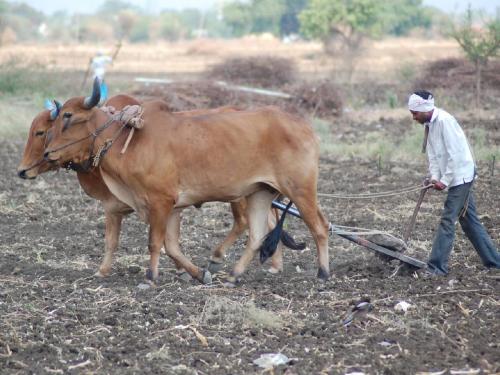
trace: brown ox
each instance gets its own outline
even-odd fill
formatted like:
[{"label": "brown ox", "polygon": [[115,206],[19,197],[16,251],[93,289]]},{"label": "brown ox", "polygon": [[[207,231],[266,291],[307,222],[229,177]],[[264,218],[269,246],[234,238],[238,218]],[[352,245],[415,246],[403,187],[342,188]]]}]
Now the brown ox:
[{"label": "brown ox", "polygon": [[[49,160],[61,164],[69,162],[79,163],[95,156],[96,151],[103,179],[114,195],[133,208],[150,225],[149,238],[150,264],[147,278],[154,282],[158,276],[158,265],[161,246],[165,241],[167,254],[197,279],[203,280],[208,272],[193,265],[181,252],[177,239],[180,211],[185,207],[209,201],[235,201],[245,197],[247,201],[247,213],[250,234],[245,250],[233,270],[230,281],[234,281],[242,274],[260,246],[267,231],[267,215],[273,199],[280,193],[290,198],[298,208],[316,243],[318,259],[318,278],[329,278],[328,225],[317,204],[317,185],[319,154],[319,144],[311,126],[301,119],[273,108],[185,117],[179,117],[165,111],[162,102],[144,103],[144,127],[136,132],[125,154],[119,154],[129,130],[110,120],[108,115],[95,106],[99,101],[99,84],[95,81],[92,96],[69,99],[61,108],[62,115],[55,120],[53,139],[49,143],[44,156]],[[105,155],[100,150],[109,149]]]},{"label": "brown ox", "polygon": [[[105,243],[105,256],[96,275],[105,276],[109,274],[113,257],[117,247],[121,224],[124,215],[131,213],[133,209],[119,200],[109,191],[102,178],[99,168],[92,168],[87,171],[76,169],[77,177],[82,188],[89,196],[102,202],[104,208],[106,220]],[[40,174],[60,167],[55,163],[50,163],[43,159],[44,150],[48,134],[58,113],[58,109],[51,111],[47,110],[43,111],[35,117],[30,128],[28,139],[25,147],[22,160],[18,168],[18,174],[21,178],[34,179]],[[246,201],[242,201],[230,203],[234,219],[232,229],[222,243],[213,250],[212,258],[221,262],[227,250],[247,228],[247,221],[245,215]],[[137,100],[127,95],[120,94],[109,98],[105,105],[120,110],[128,105],[140,104]],[[233,107],[223,107],[218,109],[206,110],[198,110],[175,113],[180,116],[187,116],[213,112],[235,111]],[[271,272],[278,272],[283,269],[281,247],[272,259]],[[274,225],[273,216],[269,216],[270,225]],[[217,270],[217,264],[214,260],[213,269]]]}]

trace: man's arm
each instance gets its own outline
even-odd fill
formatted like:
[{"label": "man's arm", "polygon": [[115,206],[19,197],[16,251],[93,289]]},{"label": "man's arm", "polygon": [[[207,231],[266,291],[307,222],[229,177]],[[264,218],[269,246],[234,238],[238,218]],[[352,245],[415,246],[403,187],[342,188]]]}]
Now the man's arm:
[{"label": "man's arm", "polygon": [[456,172],[456,159],[461,157],[464,150],[464,144],[466,147],[467,142],[458,124],[453,118],[449,120],[444,122],[442,130],[443,142],[444,143],[447,160],[445,172],[441,177],[440,180],[444,185],[449,186],[453,179],[454,175]]},{"label": "man's arm", "polygon": [[439,180],[440,176],[439,166],[436,153],[432,145],[432,143],[428,142],[427,149],[427,153],[429,164],[429,176],[430,174],[429,180]]}]

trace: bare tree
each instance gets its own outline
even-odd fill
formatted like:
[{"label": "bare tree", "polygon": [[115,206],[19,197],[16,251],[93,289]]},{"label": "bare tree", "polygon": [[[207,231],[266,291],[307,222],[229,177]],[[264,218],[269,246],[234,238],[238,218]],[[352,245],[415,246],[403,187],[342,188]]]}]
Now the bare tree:
[{"label": "bare tree", "polygon": [[491,21],[480,27],[476,26],[473,21],[473,14],[470,6],[461,25],[454,27],[451,35],[458,43],[465,53],[468,59],[474,64],[475,72],[475,100],[476,108],[479,109],[481,101],[481,79],[483,69],[487,66],[488,60],[492,57],[497,56],[500,50],[500,22],[498,19]]}]

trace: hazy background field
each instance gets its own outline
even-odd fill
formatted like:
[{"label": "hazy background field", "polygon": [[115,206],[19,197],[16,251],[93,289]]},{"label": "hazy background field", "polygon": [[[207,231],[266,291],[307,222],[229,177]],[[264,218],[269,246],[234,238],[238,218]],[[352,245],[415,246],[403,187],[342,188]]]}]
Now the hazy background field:
[{"label": "hazy background field", "polygon": [[[267,88],[299,97],[293,86],[307,84],[311,93],[324,81],[339,106],[336,115],[327,115],[316,108],[328,105],[320,95],[300,113],[312,120],[322,138],[324,152],[337,157],[350,157],[417,160],[424,161],[419,153],[421,130],[411,119],[406,109],[406,97],[415,88],[427,88],[435,93],[437,104],[452,112],[465,126],[472,139],[478,158],[491,161],[498,156],[499,128],[489,124],[499,116],[497,95],[500,91],[500,77],[496,55],[490,58],[488,64],[490,75],[484,79],[481,107],[474,106],[474,67],[450,32],[464,22],[466,2],[412,2],[405,0],[392,0],[381,5],[371,24],[353,23],[340,19],[336,21],[351,39],[361,41],[357,47],[346,47],[338,34],[320,34],[302,15],[309,10],[313,11],[315,4],[337,4],[336,0],[281,0],[277,1],[255,0],[242,3],[231,1],[197,2],[140,2],[110,1],[92,2],[83,10],[75,5],[64,7],[58,2],[46,2],[46,6],[34,1],[23,3],[0,1],[0,136],[24,139],[32,119],[43,107],[45,100],[55,98],[63,102],[71,96],[88,95],[92,78],[88,73],[89,61],[99,51],[116,57],[106,76],[111,95],[122,92],[132,94],[140,98],[185,99],[183,109],[215,102],[199,99],[210,92],[176,92],[180,87],[170,84],[144,83],[144,79],[170,80],[174,83],[189,81],[194,88],[201,82],[228,81],[212,74],[214,68],[231,69],[231,59],[281,58],[293,65],[294,75],[288,84]],[[280,105],[287,109],[299,107],[302,99],[277,102],[270,97],[235,97],[229,92],[228,99],[218,98],[217,105],[232,104],[248,107],[270,104]],[[485,25],[498,19],[494,0],[486,5],[479,2],[472,3],[473,30],[487,30]],[[230,82],[257,88],[281,68],[257,69],[250,81]]]}]

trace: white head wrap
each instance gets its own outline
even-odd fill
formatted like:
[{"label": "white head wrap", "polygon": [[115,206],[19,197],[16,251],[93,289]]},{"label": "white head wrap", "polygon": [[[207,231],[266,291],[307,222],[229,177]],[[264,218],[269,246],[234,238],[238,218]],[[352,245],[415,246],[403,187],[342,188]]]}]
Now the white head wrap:
[{"label": "white head wrap", "polygon": [[434,98],[431,94],[428,99],[425,99],[416,94],[412,94],[409,98],[408,103],[408,108],[410,111],[419,112],[428,112],[433,110],[435,106],[434,105]]}]

